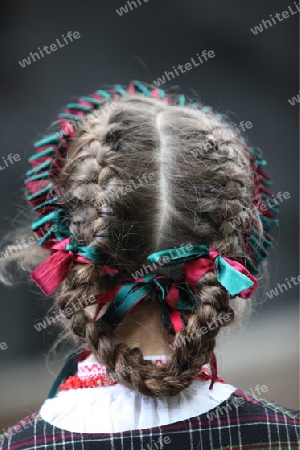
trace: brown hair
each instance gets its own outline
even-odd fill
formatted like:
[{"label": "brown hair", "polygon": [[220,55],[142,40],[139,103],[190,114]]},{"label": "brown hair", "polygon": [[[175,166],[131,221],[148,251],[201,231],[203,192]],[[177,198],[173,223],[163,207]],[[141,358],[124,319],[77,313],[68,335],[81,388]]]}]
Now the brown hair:
[{"label": "brown hair", "polygon": [[[131,274],[141,268],[149,254],[163,249],[174,248],[186,243],[207,245],[228,257],[240,260],[243,256],[243,231],[250,227],[251,222],[259,220],[251,202],[252,176],[249,159],[237,134],[224,121],[220,122],[213,113],[205,114],[188,106],[174,106],[138,95],[134,95],[119,100],[116,107],[93,112],[82,122],[71,144],[64,167],[58,179],[61,196],[60,203],[68,213],[69,227],[78,243],[98,249],[106,264]],[[174,351],[165,366],[159,367],[143,359],[141,349],[113,343],[113,331],[100,319],[93,323],[84,309],[75,313],[68,321],[70,329],[95,355],[98,361],[114,372],[123,385],[149,396],[175,395],[190,385],[202,366],[210,360],[220,328],[234,320],[234,311],[230,303],[230,295],[217,280],[215,273],[209,272],[197,281],[196,294],[199,304],[191,316],[185,329],[176,334],[175,341],[180,340],[180,346],[174,345]],[[64,311],[83,298],[115,287],[119,281],[108,281],[100,275],[98,265],[75,263],[55,298],[55,306]],[[181,267],[157,269],[171,278],[177,278]],[[200,328],[215,321],[219,325],[203,334]],[[130,367],[131,371],[124,371],[124,367]]]},{"label": "brown hair", "polygon": [[[248,228],[252,217],[251,200],[251,174],[249,162],[237,135],[225,124],[219,122],[213,114],[207,115],[187,107],[172,107],[159,101],[133,96],[120,101],[117,108],[107,114],[95,112],[81,127],[71,147],[60,180],[63,207],[69,212],[70,228],[78,242],[98,249],[105,258],[106,264],[132,274],[146,262],[147,255],[160,249],[177,247],[184,243],[201,244],[211,246],[222,254],[232,258],[242,258],[243,230]],[[208,362],[213,351],[220,326],[204,334],[200,332],[201,327],[219,318],[219,322],[227,325],[234,319],[234,312],[229,303],[229,293],[219,284],[214,273],[208,273],[197,282],[197,295],[199,305],[188,322],[187,327],[176,336],[181,342],[165,366],[159,367],[145,361],[139,348],[131,349],[124,344],[112,344],[112,331],[100,319],[94,324],[84,310],[73,315],[70,321],[71,330],[80,337],[84,336],[100,362],[115,373],[121,383],[148,396],[175,395],[191,383],[201,367]],[[105,280],[99,276],[99,270],[95,265],[75,264],[56,299],[57,306],[63,310],[84,295],[107,290]],[[130,181],[135,180],[137,185],[144,175],[145,182],[130,191]],[[232,220],[239,218],[240,227],[236,228]],[[133,368],[129,373],[122,370],[123,366]],[[221,320],[225,314],[230,315],[230,320]],[[145,175],[152,173],[151,179]]]}]

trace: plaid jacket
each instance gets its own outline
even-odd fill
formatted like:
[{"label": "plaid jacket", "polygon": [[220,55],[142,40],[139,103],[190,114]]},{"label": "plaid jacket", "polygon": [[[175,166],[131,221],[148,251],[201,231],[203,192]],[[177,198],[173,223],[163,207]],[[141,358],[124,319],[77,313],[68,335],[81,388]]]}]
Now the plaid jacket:
[{"label": "plaid jacket", "polygon": [[7,450],[138,450],[227,450],[268,450],[272,449],[293,450],[299,449],[300,425],[300,420],[299,412],[253,397],[242,391],[236,390],[228,399],[207,413],[171,424],[148,429],[134,430],[110,434],[106,433],[75,433],[60,429],[45,422],[38,413],[28,417],[12,428],[0,440],[0,450]]}]

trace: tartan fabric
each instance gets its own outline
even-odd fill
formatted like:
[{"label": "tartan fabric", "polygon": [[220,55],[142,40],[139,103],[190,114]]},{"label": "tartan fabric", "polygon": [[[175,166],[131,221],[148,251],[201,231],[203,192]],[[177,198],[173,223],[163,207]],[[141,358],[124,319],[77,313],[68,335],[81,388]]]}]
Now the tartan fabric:
[{"label": "tartan fabric", "polygon": [[20,423],[21,429],[14,427],[0,441],[0,450],[155,450],[161,449],[168,450],[230,450],[244,450],[289,449],[294,450],[299,449],[300,420],[299,411],[285,408],[277,404],[256,398],[240,390],[236,390],[227,400],[208,412],[176,423],[148,429],[128,431],[110,434],[98,433],[76,433],[62,430],[47,423],[38,415],[30,416]]}]

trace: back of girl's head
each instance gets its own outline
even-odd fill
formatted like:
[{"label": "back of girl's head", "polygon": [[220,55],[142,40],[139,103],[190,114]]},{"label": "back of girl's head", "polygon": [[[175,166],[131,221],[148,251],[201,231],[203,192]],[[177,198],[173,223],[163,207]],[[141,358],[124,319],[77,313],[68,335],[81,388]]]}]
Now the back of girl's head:
[{"label": "back of girl's head", "polygon": [[[249,258],[245,249],[250,230],[254,228],[263,235],[263,227],[253,197],[255,176],[249,151],[238,133],[213,113],[189,104],[181,106],[135,93],[112,102],[108,100],[102,108],[92,112],[79,124],[73,137],[63,167],[56,179],[56,188],[60,193],[59,204],[67,213],[67,225],[78,245],[96,249],[102,258],[101,266],[113,268],[123,274],[146,274],[150,269],[175,281],[183,277],[183,264],[149,267],[148,254],[187,245],[203,245],[213,249],[223,256],[246,264]],[[98,360],[117,375],[120,382],[126,386],[149,396],[174,395],[190,385],[202,366],[210,360],[220,328],[234,321],[234,311],[231,305],[232,296],[219,281],[214,271],[207,271],[195,284],[195,296],[198,303],[187,321],[185,328],[175,335],[180,344],[176,346],[166,365],[159,367],[144,359],[140,349],[114,343],[114,330],[99,318],[93,321],[85,308],[68,317],[67,326],[76,338],[94,352]],[[55,296],[55,305],[64,312],[76,304],[80,298],[107,292],[125,283],[117,277],[107,277],[99,269],[99,264],[85,264],[75,262]],[[217,326],[202,333],[201,328],[215,321]],[[154,293],[148,303],[157,301]],[[123,371],[124,366],[130,367],[131,371]]]}]

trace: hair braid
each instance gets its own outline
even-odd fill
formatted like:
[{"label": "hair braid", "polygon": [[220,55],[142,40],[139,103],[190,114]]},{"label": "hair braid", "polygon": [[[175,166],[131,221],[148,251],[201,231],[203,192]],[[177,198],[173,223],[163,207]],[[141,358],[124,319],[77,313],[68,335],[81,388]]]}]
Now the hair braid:
[{"label": "hair braid", "polygon": [[[73,142],[61,179],[62,203],[69,212],[71,231],[78,242],[98,249],[104,257],[105,263],[130,273],[142,266],[148,254],[163,248],[175,247],[184,242],[211,246],[224,255],[239,259],[242,255],[243,236],[241,231],[253,218],[250,195],[251,177],[249,162],[237,137],[225,124],[185,107],[171,107],[154,100],[133,97],[121,100],[118,108],[106,116],[100,118],[96,112],[82,127]],[[216,344],[216,337],[220,328],[234,321],[234,311],[229,304],[230,296],[210,271],[198,281],[196,295],[199,302],[184,330],[178,333],[173,344],[174,352],[164,367],[157,367],[149,361],[144,360],[140,349],[114,343],[112,330],[100,319],[93,323],[85,311],[80,311],[71,317],[70,324],[73,333],[82,338],[94,352],[98,360],[117,376],[121,383],[148,396],[175,395],[191,384],[201,367],[209,361]],[[115,281],[108,281],[99,274],[99,267],[75,263],[57,298],[57,303],[62,310],[84,295],[103,292],[117,285]],[[156,180],[127,191],[131,178],[138,178],[143,171],[152,171]],[[171,278],[178,268],[168,270]],[[236,218],[241,222],[238,227],[233,223]],[[130,372],[123,370],[124,366],[132,368]]]},{"label": "hair braid", "polygon": [[[69,103],[58,117],[58,132],[45,136],[34,144],[35,152],[29,159],[30,169],[26,174],[25,184],[29,195],[27,199],[36,216],[31,228],[39,239],[39,243],[1,260],[1,281],[11,283],[10,263],[15,262],[24,270],[36,269],[30,275],[48,296],[56,290],[54,309],[59,308],[66,317],[65,323],[71,334],[95,355],[126,386],[149,396],[175,395],[190,384],[202,366],[210,360],[220,328],[228,325],[235,319],[230,296],[211,270],[196,282],[196,305],[184,329],[176,334],[172,347],[173,352],[166,365],[161,368],[144,359],[141,348],[125,345],[117,329],[115,334],[100,316],[94,321],[95,312],[86,307],[90,297],[116,288],[121,281],[116,277],[101,276],[102,264],[128,274],[139,273],[149,254],[180,246],[185,243],[208,247],[244,265],[252,275],[258,273],[258,268],[272,242],[269,232],[277,223],[278,207],[269,188],[271,182],[263,169],[266,162],[256,149],[248,146],[243,138],[225,121],[223,115],[213,113],[211,108],[177,93],[133,81],[126,90],[120,84],[109,90],[99,90],[88,97],[81,97],[77,103]],[[174,281],[184,278],[183,264],[157,268],[156,273]],[[161,301],[154,295],[140,302],[149,312],[160,313]],[[77,252],[76,241],[87,255],[102,255],[80,263],[82,252]],[[8,237],[14,243],[13,237],[28,236],[28,231],[20,230]],[[65,268],[68,275],[61,284]],[[124,372],[124,366],[133,370]],[[263,202],[268,199],[268,208]]]},{"label": "hair braid", "polygon": [[[145,395],[158,397],[162,395],[171,396],[178,394],[182,389],[189,386],[199,371],[199,368],[208,362],[215,347],[216,337],[221,326],[227,325],[233,321],[234,317],[233,309],[229,306],[229,295],[219,284],[214,274],[208,272],[197,285],[197,294],[201,300],[200,306],[190,319],[185,329],[178,334],[174,343],[175,352],[164,367],[157,367],[150,362],[144,360],[141,351],[137,348],[131,349],[124,344],[113,345],[107,328],[104,323],[100,320],[95,324],[88,323],[86,328],[87,338],[92,345],[99,358],[110,370],[114,372],[121,383],[140,392]],[[134,370],[129,372],[124,371],[124,367],[129,367]],[[215,324],[214,328],[208,328],[206,324]]]}]

